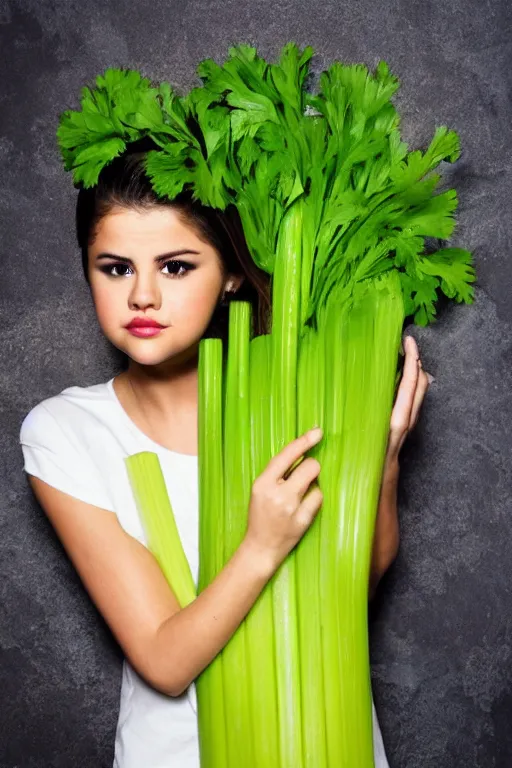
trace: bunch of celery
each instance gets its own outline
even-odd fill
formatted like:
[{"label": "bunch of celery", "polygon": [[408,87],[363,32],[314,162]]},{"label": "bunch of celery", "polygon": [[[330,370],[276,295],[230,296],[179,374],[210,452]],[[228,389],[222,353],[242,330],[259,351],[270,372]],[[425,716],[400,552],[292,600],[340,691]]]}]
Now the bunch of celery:
[{"label": "bunch of celery", "polygon": [[[283,446],[316,423],[325,429],[322,444],[310,453],[321,460],[320,486],[325,500],[315,521],[275,574],[236,633],[197,680],[202,768],[320,768],[333,765],[362,768],[373,765],[371,698],[367,627],[367,598],[372,539],[395,384],[403,321],[411,314],[420,326],[434,320],[438,289],[459,302],[472,303],[475,276],[470,252],[453,247],[426,253],[424,237],[446,239],[453,233],[456,191],[435,192],[441,176],[433,171],[443,159],[452,162],[459,156],[458,135],[440,126],[425,152],[407,150],[398,130],[399,118],[390,100],[399,83],[382,61],[372,76],[364,66],[335,63],[321,75],[317,94],[305,88],[312,51],[287,44],[277,65],[265,62],[248,46],[235,47],[222,67],[207,59],[197,69],[204,84],[179,98],[166,83],[154,88],[136,73],[108,69],[95,90],[83,89],[82,112],[64,113],[59,138],[67,166],[84,185],[94,184],[100,169],[134,139],[149,134],[161,149],[148,154],[147,171],[158,194],[172,198],[186,187],[204,204],[221,208],[236,205],[255,264],[272,275],[272,333],[251,339],[251,306],[243,301],[232,303],[226,364],[220,339],[202,340],[199,363],[199,439],[200,591],[210,584],[244,537],[252,481]],[[142,464],[147,453],[126,460],[140,512],[150,531],[168,503],[156,470]],[[193,589],[176,530],[169,527],[165,554],[155,529],[152,548],[185,606]]]}]

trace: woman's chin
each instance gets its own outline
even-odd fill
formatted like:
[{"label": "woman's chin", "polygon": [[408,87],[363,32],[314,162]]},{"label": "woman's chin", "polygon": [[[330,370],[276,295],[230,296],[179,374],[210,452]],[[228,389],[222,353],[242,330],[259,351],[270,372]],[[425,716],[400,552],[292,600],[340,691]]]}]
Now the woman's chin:
[{"label": "woman's chin", "polygon": [[191,358],[197,357],[198,343],[193,340],[188,343],[182,344],[176,343],[172,345],[156,344],[156,339],[138,339],[134,338],[130,343],[116,344],[117,348],[124,353],[134,362],[140,365],[149,366],[157,366],[163,364],[172,360],[173,364],[178,364],[181,362],[185,362]]}]

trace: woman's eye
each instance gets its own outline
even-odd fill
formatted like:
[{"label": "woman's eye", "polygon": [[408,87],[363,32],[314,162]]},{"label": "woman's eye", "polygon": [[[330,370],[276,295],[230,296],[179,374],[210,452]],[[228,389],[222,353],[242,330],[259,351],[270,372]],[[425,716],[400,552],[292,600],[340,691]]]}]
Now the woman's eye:
[{"label": "woman's eye", "polygon": [[[168,275],[174,278],[181,278],[189,271],[195,269],[195,265],[188,262],[175,260],[164,262],[163,266],[168,266],[170,270]],[[126,275],[126,272],[120,275],[113,272],[114,268],[116,271],[120,268],[127,269],[131,269],[128,264],[120,263],[115,263],[102,268],[102,271],[108,275],[114,277],[121,277]]]},{"label": "woman's eye", "polygon": [[106,266],[102,268],[102,271],[106,273],[107,275],[115,277],[119,277],[119,275],[112,272],[113,269],[125,268],[129,267],[125,264],[120,263],[118,264],[114,264]]},{"label": "woman's eye", "polygon": [[[171,274],[176,277],[182,277],[189,271],[195,269],[195,265],[189,263],[184,261],[173,260],[171,261],[165,262],[164,266],[168,266],[173,268],[170,273]],[[182,268],[184,271],[180,273],[179,272]]]}]

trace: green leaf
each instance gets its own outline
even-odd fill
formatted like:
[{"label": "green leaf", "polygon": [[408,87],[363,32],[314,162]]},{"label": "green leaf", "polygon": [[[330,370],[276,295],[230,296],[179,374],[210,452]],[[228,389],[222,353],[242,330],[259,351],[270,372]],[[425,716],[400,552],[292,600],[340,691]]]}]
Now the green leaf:
[{"label": "green leaf", "polygon": [[112,130],[112,123],[110,119],[100,114],[96,114],[91,111],[83,114],[83,120],[84,126],[88,131],[97,133],[101,136],[109,135]]},{"label": "green leaf", "polygon": [[103,74],[96,77],[96,88],[83,87],[81,93],[81,111],[68,110],[62,113],[57,132],[57,139],[67,169],[72,170],[75,183],[82,181],[86,187],[95,184],[103,167],[122,151],[128,142],[134,141],[162,124],[161,110],[156,100],[157,89],[152,88],[149,80],[133,70],[109,68]]},{"label": "green leaf", "polygon": [[421,326],[425,326],[436,320],[436,310],[434,304],[437,299],[437,289],[439,285],[439,281],[435,277],[427,275],[423,275],[422,279],[412,279],[407,273],[399,273],[404,299],[405,317],[414,314],[414,322]]},{"label": "green leaf", "polygon": [[425,154],[425,159],[428,170],[438,165],[441,161],[445,160],[452,163],[460,157],[460,147],[458,134],[454,131],[450,131],[446,126],[441,126],[436,128],[434,136]]},{"label": "green leaf", "polygon": [[176,153],[172,154],[168,152],[152,151],[148,152],[146,160],[146,171],[152,182],[153,187],[158,195],[172,199],[180,193],[186,185],[190,184],[193,180],[192,170],[186,166],[186,161],[189,156],[186,145],[182,144],[181,145],[175,144]]},{"label": "green leaf", "polygon": [[416,274],[416,267],[424,248],[424,237],[412,236],[408,233],[401,233],[401,235],[397,235],[395,239],[395,265],[400,268],[404,268],[412,276]]},{"label": "green leaf", "polygon": [[474,289],[470,284],[476,280],[476,276],[472,261],[472,256],[469,251],[458,248],[448,248],[439,250],[425,258],[422,258],[417,266],[418,270],[424,274],[437,276],[441,278],[440,288],[448,298],[453,298],[458,302],[473,303],[474,297]]},{"label": "green leaf", "polygon": [[415,233],[436,238],[447,239],[452,235],[455,224],[453,213],[458,204],[456,190],[450,189],[443,193],[436,195],[422,205],[405,210],[403,214],[397,218],[396,225]]},{"label": "green leaf", "polygon": [[119,155],[125,148],[125,142],[121,139],[114,138],[101,141],[90,145],[79,152],[75,156],[75,166],[79,166],[89,162],[105,164],[109,163],[112,159]]}]

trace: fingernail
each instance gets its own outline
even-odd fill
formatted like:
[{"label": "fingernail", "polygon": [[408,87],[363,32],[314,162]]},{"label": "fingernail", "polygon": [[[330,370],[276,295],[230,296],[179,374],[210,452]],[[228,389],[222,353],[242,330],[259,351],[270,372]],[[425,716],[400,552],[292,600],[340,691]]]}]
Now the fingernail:
[{"label": "fingernail", "polygon": [[323,431],[321,427],[315,427],[308,432],[309,436],[314,439],[319,439],[323,436]]},{"label": "fingernail", "polygon": [[431,383],[435,381],[435,378],[429,373],[426,374],[428,379],[429,383]]}]

